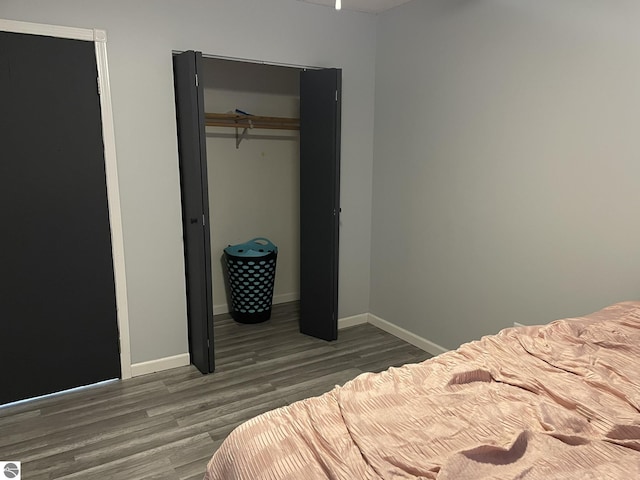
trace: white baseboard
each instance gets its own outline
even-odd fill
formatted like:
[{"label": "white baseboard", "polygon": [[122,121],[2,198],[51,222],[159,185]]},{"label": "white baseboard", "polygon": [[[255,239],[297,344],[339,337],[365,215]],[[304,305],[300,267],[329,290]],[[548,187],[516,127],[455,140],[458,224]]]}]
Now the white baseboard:
[{"label": "white baseboard", "polygon": [[214,305],[213,308],[213,313],[214,315],[218,315],[226,313],[229,313],[228,304],[223,304],[221,305]]},{"label": "white baseboard", "polygon": [[353,316],[338,319],[338,330],[354,326],[368,323],[369,314],[366,313]]},{"label": "white baseboard", "polygon": [[[394,324],[372,314],[368,313],[342,318],[338,320],[338,329],[342,329],[358,325],[369,323],[435,356],[448,351],[449,350],[429,340],[412,333]],[[131,366],[131,376],[135,377],[147,374],[189,365],[190,363],[190,357],[188,353],[182,354],[150,361],[133,364]],[[297,300],[298,298],[276,302],[274,296],[274,304]]]},{"label": "white baseboard", "polygon": [[[295,293],[290,293],[275,295],[273,297],[272,304],[278,304],[290,302],[299,300],[300,298],[299,292],[293,292]],[[225,303],[226,304],[214,305],[213,310],[214,315],[229,313],[229,306]]]},{"label": "white baseboard", "polygon": [[131,366],[131,373],[132,377],[135,377],[147,374],[184,366],[191,364],[190,363],[190,355],[186,353],[182,354],[158,359],[150,361],[133,364]]},{"label": "white baseboard", "polygon": [[435,356],[448,351],[449,350],[429,340],[410,332],[405,329],[372,314],[368,314],[368,323],[369,323],[427,352]]}]

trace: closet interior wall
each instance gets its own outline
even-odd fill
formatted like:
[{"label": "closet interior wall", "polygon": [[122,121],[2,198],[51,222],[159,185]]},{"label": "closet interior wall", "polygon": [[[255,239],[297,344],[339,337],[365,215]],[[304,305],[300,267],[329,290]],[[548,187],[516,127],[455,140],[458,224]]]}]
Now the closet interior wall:
[{"label": "closet interior wall", "polygon": [[[222,268],[223,250],[226,246],[243,242],[256,237],[267,237],[279,247],[273,303],[282,303],[299,299],[300,232],[299,221],[300,204],[299,193],[299,132],[295,130],[276,130],[250,129],[237,148],[235,128],[206,126],[208,180],[210,211],[214,314],[227,313],[228,303]],[[203,79],[205,113],[230,113],[238,109],[254,115],[299,118],[299,69],[220,59],[205,58]]]}]

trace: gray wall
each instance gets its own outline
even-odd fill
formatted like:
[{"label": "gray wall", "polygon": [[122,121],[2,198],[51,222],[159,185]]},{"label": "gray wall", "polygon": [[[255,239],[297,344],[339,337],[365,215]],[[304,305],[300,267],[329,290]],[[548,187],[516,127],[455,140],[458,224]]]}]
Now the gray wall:
[{"label": "gray wall", "polygon": [[[342,185],[342,224],[340,296],[340,317],[368,311],[371,214],[375,39],[376,16],[351,12],[336,12],[329,8],[306,4],[295,0],[135,0],[1,0],[0,18],[106,30],[122,207],[130,321],[132,362],[137,363],[184,353],[188,350],[179,182],[171,52],[195,49],[211,54],[293,64],[343,68],[344,102],[343,106]],[[34,123],[36,129],[45,126]]]},{"label": "gray wall", "polygon": [[[288,0],[151,0],[98,2],[94,0],[2,0],[0,18],[107,30],[130,306],[132,361],[141,362],[186,352],[186,313],[171,50],[198,49],[210,54],[295,64],[343,68],[342,224],[341,229],[340,318],[368,311],[449,348],[516,322],[535,323],[588,312],[615,301],[638,297],[640,227],[635,219],[639,210],[640,137],[636,134],[640,104],[640,34],[634,22],[640,16],[640,5],[631,1],[415,1],[376,17]],[[372,169],[375,106],[375,156]]]},{"label": "gray wall", "polygon": [[432,1],[415,1],[379,16],[377,39],[371,288],[371,312],[448,348],[519,322],[531,324],[587,313],[613,302],[637,298],[640,275],[640,187],[640,117],[640,3],[631,1],[536,0]]}]

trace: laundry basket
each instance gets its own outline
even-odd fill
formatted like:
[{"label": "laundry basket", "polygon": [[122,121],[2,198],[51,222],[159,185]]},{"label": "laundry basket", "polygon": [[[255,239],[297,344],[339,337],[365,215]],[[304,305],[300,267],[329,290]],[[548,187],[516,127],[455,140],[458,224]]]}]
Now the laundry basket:
[{"label": "laundry basket", "polygon": [[230,291],[231,303],[231,308],[230,312],[233,319],[241,323],[258,323],[268,320],[271,315],[271,310],[278,249],[271,241],[265,238],[258,237],[242,244],[230,245],[224,249],[224,254],[228,287]]}]

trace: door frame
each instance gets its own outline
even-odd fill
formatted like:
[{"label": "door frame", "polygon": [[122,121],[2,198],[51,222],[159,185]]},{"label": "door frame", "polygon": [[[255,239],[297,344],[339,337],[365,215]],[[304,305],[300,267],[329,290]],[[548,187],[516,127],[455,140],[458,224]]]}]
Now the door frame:
[{"label": "door frame", "polygon": [[[332,67],[324,67],[276,62],[261,60],[239,57],[235,57],[212,54],[208,54],[194,49],[194,51],[200,52],[203,60],[210,59],[216,59],[281,67],[295,68],[301,71],[308,70],[336,69],[342,72],[342,68]],[[336,254],[335,293],[335,307],[336,339],[337,337],[338,324],[339,278],[339,255],[340,249],[338,240],[340,231],[339,222],[339,212],[341,212],[341,208],[338,201],[336,216],[337,214],[336,233],[335,231],[337,250]],[[339,164],[340,163],[342,146],[341,137],[341,123],[338,127],[337,137],[339,140],[336,145]],[[339,173],[338,173],[336,189],[337,198],[340,199],[341,187],[341,182]],[[179,55],[188,50],[172,50],[172,56]],[[212,230],[216,227],[209,217],[206,221]],[[342,101],[341,79],[340,81],[340,105]],[[211,287],[212,293],[214,288],[220,288],[212,284],[214,283],[212,279]],[[215,307],[213,311],[215,315]]]},{"label": "door frame", "polygon": [[131,378],[131,359],[127,289],[121,207],[116,155],[115,138],[106,46],[107,39],[106,30],[68,27],[0,19],[0,31],[94,42],[100,92],[100,100],[107,194],[112,249],[116,302],[117,321],[119,333],[121,379]]}]

